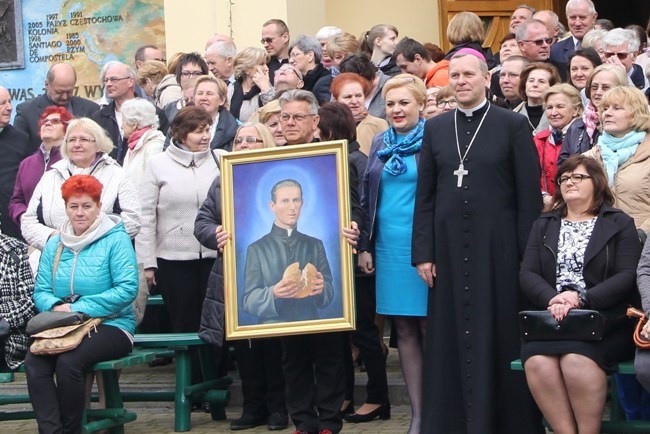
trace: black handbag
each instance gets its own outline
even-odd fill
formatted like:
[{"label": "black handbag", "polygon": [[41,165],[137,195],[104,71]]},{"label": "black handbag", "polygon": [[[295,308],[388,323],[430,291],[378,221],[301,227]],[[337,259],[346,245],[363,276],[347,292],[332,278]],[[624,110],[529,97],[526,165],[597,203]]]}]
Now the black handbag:
[{"label": "black handbag", "polygon": [[28,321],[26,332],[29,336],[36,334],[49,329],[66,326],[82,324],[90,318],[86,313],[78,312],[46,311],[38,314]]},{"label": "black handbag", "polygon": [[519,312],[519,318],[520,336],[523,341],[548,340],[568,340],[597,341],[602,340],[606,329],[606,318],[600,311],[585,309],[571,309],[565,318],[559,321],[554,318],[550,311],[546,310],[536,311],[523,311]]}]

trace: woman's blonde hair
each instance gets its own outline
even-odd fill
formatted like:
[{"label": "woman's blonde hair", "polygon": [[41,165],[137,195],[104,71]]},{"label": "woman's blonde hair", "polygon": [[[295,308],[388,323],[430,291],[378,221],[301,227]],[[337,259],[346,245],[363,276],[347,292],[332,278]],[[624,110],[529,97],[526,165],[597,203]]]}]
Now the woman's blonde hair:
[{"label": "woman's blonde hair", "polygon": [[475,42],[480,44],[484,43],[485,33],[482,21],[475,13],[469,12],[461,12],[453,17],[449,22],[447,29],[447,38],[452,45],[457,45],[470,42]]},{"label": "woman's blonde hair", "polygon": [[69,137],[74,130],[79,129],[85,132],[93,137],[98,152],[100,152],[108,154],[113,150],[114,146],[113,142],[106,131],[98,124],[93,120],[89,118],[75,118],[68,125],[60,151],[61,154],[64,158],[69,159],[68,149],[68,141]]},{"label": "woman's blonde hair", "polygon": [[353,54],[359,51],[360,46],[358,41],[356,37],[350,33],[345,32],[331,37],[328,40],[325,47],[328,54],[330,58],[334,58],[338,55],[343,53],[346,54]]},{"label": "woman's blonde hair", "polygon": [[568,97],[572,106],[578,110],[578,115],[582,115],[584,109],[579,91],[573,86],[566,83],[560,83],[552,86],[545,91],[543,95],[544,107],[551,96],[560,94],[564,95]]},{"label": "woman's blonde hair", "polygon": [[204,76],[199,76],[196,80],[194,84],[194,89],[193,94],[196,95],[196,90],[201,83],[206,82],[211,82],[216,84],[219,95],[224,101],[222,105],[223,107],[227,102],[227,97],[228,89],[226,83],[222,79],[215,77],[211,75],[202,75]]},{"label": "woman's blonde hair", "polygon": [[408,74],[399,74],[393,77],[386,82],[382,90],[382,95],[385,100],[387,93],[391,90],[403,87],[409,90],[419,104],[425,104],[427,97],[425,84],[421,79],[411,74]]},{"label": "woman's blonde hair", "polygon": [[261,108],[259,110],[259,120],[262,124],[266,124],[270,117],[275,114],[279,114],[281,111],[281,107],[279,101],[275,99],[266,104]]},{"label": "woman's blonde hair", "polygon": [[247,71],[256,66],[268,63],[269,55],[263,48],[253,47],[247,47],[237,53],[233,61],[233,66],[235,78],[238,79],[242,78]]},{"label": "woman's blonde hair", "polygon": [[143,87],[147,84],[147,79],[151,80],[156,87],[168,73],[167,66],[162,62],[155,60],[148,60],[143,63],[138,70],[136,80],[139,86]]},{"label": "woman's blonde hair", "polygon": [[587,80],[585,91],[586,96],[591,100],[591,90],[590,90],[593,80],[595,76],[602,72],[611,72],[615,77],[618,82],[618,86],[627,86],[627,76],[624,69],[616,65],[610,64],[601,64],[594,69],[591,73]]},{"label": "woman's blonde hair", "polygon": [[186,53],[182,52],[177,52],[170,56],[167,62],[167,66],[168,74],[170,74],[174,75],[177,67],[180,60]]},{"label": "woman's blonde hair", "polygon": [[605,92],[602,98],[598,109],[601,120],[601,126],[603,123],[603,113],[610,105],[619,105],[631,111],[633,120],[632,130],[650,132],[650,110],[646,96],[642,91],[634,87],[628,86],[616,86]]},{"label": "woman's blonde hair", "polygon": [[263,142],[263,147],[266,148],[276,147],[276,145],[273,136],[267,127],[263,124],[259,122],[248,122],[241,125],[237,130],[234,138],[236,139],[243,128],[252,127],[256,129],[260,136]]}]

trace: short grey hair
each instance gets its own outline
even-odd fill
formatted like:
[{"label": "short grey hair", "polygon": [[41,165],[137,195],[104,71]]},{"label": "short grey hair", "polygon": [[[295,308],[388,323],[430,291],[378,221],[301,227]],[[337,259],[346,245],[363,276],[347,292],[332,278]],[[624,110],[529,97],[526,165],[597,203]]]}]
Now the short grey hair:
[{"label": "short grey hair", "polygon": [[275,71],[278,71],[282,69],[290,69],[297,75],[300,80],[303,80],[303,76],[299,69],[295,66],[289,63],[284,63]]},{"label": "short grey hair", "polygon": [[583,37],[581,44],[582,48],[594,48],[594,46],[597,42],[601,42],[607,33],[607,30],[594,28],[586,33]]},{"label": "short grey hair", "polygon": [[137,76],[135,70],[128,65],[122,62],[118,61],[108,61],[102,68],[100,73],[100,77],[102,84],[105,77],[106,72],[111,68],[117,66],[122,66],[125,72],[128,77],[133,79],[135,83]]},{"label": "short grey hair", "polygon": [[536,25],[540,25],[548,30],[545,23],[543,21],[536,19],[531,19],[520,24],[516,31],[516,41],[518,42],[526,39],[529,26],[534,24]]},{"label": "short grey hair", "polygon": [[205,54],[207,55],[213,52],[219,56],[223,58],[234,58],[237,52],[236,47],[234,44],[227,41],[217,41],[209,46],[206,50]]},{"label": "short grey hair", "polygon": [[627,43],[628,51],[633,52],[638,52],[640,43],[637,34],[632,30],[625,29],[621,28],[616,28],[606,33],[602,40],[603,48],[610,46],[619,46]]},{"label": "short grey hair", "polygon": [[594,3],[590,0],[568,0],[565,9],[566,14],[569,15],[569,9],[573,7],[578,7],[584,4],[588,6],[589,13],[592,14],[596,13],[596,11]]},{"label": "short grey hair", "polygon": [[116,65],[122,64],[122,62],[115,60],[111,61],[110,61],[103,65],[100,71],[100,82],[103,83],[106,73],[110,68]]},{"label": "short grey hair", "polygon": [[109,154],[113,150],[114,146],[112,139],[104,129],[92,119],[83,117],[74,119],[68,124],[62,145],[60,148],[60,153],[64,158],[69,159],[69,155],[67,149],[67,142],[73,130],[80,129],[93,137],[97,148],[97,152]]},{"label": "short grey hair", "polygon": [[339,28],[334,26],[324,26],[316,33],[315,38],[319,40],[325,40],[330,38],[331,37],[337,36],[343,33],[342,29]]},{"label": "short grey hair", "polygon": [[312,92],[300,89],[293,89],[285,92],[279,97],[279,102],[282,109],[286,103],[293,102],[305,102],[309,104],[309,114],[316,115],[318,114],[319,105],[316,98]]},{"label": "short grey hair", "polygon": [[147,127],[152,127],[153,129],[157,129],[159,125],[159,120],[154,105],[146,99],[140,98],[135,98],[126,101],[122,104],[121,109],[122,121],[130,125],[136,125],[137,129],[141,129]]},{"label": "short grey hair", "polygon": [[319,41],[315,38],[310,36],[304,35],[299,35],[291,44],[289,48],[289,54],[295,46],[304,53],[313,52],[314,54],[314,63],[320,63],[322,58],[322,49]]}]

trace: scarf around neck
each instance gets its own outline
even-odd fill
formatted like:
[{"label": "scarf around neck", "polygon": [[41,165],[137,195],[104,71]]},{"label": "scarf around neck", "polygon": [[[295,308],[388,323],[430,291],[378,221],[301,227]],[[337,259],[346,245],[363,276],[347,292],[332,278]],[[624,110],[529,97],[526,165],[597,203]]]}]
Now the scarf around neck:
[{"label": "scarf around neck", "polygon": [[151,126],[147,126],[137,131],[133,132],[130,136],[128,140],[128,149],[133,150],[141,137],[148,131],[152,129]]},{"label": "scarf around neck", "polygon": [[[231,98],[230,105],[230,111],[235,117],[239,119],[240,115],[241,108],[244,101],[247,101],[252,99],[261,92],[260,88],[256,85],[253,85],[251,89],[248,92],[244,93],[241,80],[236,80],[233,85],[233,94]],[[258,100],[258,103],[261,104],[261,100]]]},{"label": "scarf around neck", "polygon": [[62,224],[60,238],[63,245],[75,252],[78,252],[82,249],[101,237],[122,221],[119,216],[113,215],[109,215],[102,211],[87,230],[82,235],[76,235],[70,221],[68,220]]},{"label": "scarf around neck", "polygon": [[614,185],[615,176],[620,166],[633,156],[637,149],[640,143],[644,140],[646,133],[642,131],[632,131],[622,137],[618,138],[613,136],[606,132],[601,135],[598,142],[603,161],[608,178],[608,182],[610,187]]},{"label": "scarf around neck", "polygon": [[407,169],[403,157],[414,154],[420,151],[423,137],[425,120],[421,117],[415,127],[399,141],[400,137],[392,126],[384,133],[383,140],[387,147],[377,152],[379,159],[385,163],[383,170],[392,175],[396,176],[405,173]]}]

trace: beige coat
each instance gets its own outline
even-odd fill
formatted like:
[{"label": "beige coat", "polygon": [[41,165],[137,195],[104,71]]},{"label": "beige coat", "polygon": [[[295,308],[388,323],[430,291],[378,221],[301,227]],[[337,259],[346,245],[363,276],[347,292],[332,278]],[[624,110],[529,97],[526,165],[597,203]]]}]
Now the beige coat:
[{"label": "beige coat", "polygon": [[360,149],[365,155],[369,155],[370,150],[373,138],[378,134],[386,131],[389,126],[385,120],[368,114],[356,127],[357,141],[360,145]]},{"label": "beige coat", "polygon": [[[615,176],[614,185],[612,188],[616,201],[614,206],[622,210],[631,216],[635,221],[636,227],[642,229],[646,232],[650,232],[650,134],[647,134],[644,140],[639,146],[633,156],[620,167]],[[604,168],[600,150],[598,144],[589,151],[582,154],[597,159]]]}]

